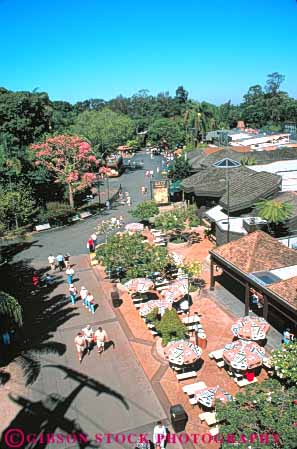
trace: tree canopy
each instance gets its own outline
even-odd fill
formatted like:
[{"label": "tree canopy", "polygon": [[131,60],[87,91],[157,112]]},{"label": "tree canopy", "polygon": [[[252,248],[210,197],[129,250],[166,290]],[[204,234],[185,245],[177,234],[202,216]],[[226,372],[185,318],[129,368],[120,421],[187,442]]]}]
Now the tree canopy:
[{"label": "tree canopy", "polygon": [[[267,380],[258,384],[254,384],[248,387],[242,392],[237,393],[235,400],[224,404],[218,401],[216,408],[217,418],[220,423],[220,435],[229,436],[221,444],[222,449],[230,448],[230,444],[238,443],[237,449],[246,449],[249,445],[253,447],[260,447],[264,446],[268,449],[296,449],[297,433],[296,422],[297,424],[297,406],[296,404],[297,392],[296,386],[286,390],[277,380]],[[263,435],[264,441],[259,441],[260,435]],[[269,436],[266,442],[268,433]]]}]

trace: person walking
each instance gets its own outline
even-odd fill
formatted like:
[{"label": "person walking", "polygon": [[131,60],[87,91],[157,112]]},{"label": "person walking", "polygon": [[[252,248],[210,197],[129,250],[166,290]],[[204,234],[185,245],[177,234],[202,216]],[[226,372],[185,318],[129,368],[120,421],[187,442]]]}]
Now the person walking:
[{"label": "person walking", "polygon": [[74,304],[76,303],[77,294],[77,290],[75,286],[72,284],[70,284],[69,287],[69,292],[71,303]]},{"label": "person walking", "polygon": [[81,364],[85,349],[85,339],[82,333],[80,331],[75,338],[74,342],[76,346],[77,353],[79,362],[80,362]]},{"label": "person walking", "polygon": [[127,203],[128,207],[131,207],[132,205],[132,201],[130,196],[128,196],[127,199]]},{"label": "person walking", "polygon": [[96,340],[98,352],[100,354],[104,351],[105,341],[107,341],[107,336],[106,331],[101,328],[103,327],[98,327],[98,328],[95,333],[94,336]]},{"label": "person walking", "polygon": [[60,254],[56,256],[56,258],[58,265],[60,273],[62,270],[63,272],[63,270],[65,266],[64,260],[64,256],[61,254]]},{"label": "person walking", "polygon": [[70,254],[68,253],[64,256],[64,260],[66,269],[70,267]]},{"label": "person walking", "polygon": [[94,242],[92,238],[90,237],[87,242],[87,248],[88,248],[90,253],[93,253],[95,251]]},{"label": "person walking", "polygon": [[165,444],[167,435],[166,427],[164,425],[163,426],[161,421],[158,421],[153,431],[153,442],[155,446],[155,448],[158,447],[162,449],[164,449]]},{"label": "person walking", "polygon": [[69,285],[73,284],[73,279],[74,273],[75,273],[73,268],[70,267],[66,269],[67,280]]},{"label": "person walking", "polygon": [[89,324],[84,328],[82,330],[83,334],[85,338],[87,353],[88,351],[88,355],[90,354],[90,350],[92,349],[94,334],[94,332],[90,324]]},{"label": "person walking", "polygon": [[93,296],[89,291],[86,298],[86,304],[90,312],[93,314],[95,313],[95,301]]},{"label": "person walking", "polygon": [[88,294],[88,290],[83,286],[82,286],[80,291],[80,295],[82,302],[85,307],[87,307],[86,303],[86,299]]},{"label": "person walking", "polygon": [[32,282],[34,289],[34,291],[39,287],[40,281],[38,273],[35,270],[32,277]]},{"label": "person walking", "polygon": [[97,234],[94,232],[91,236],[92,241],[93,239],[94,248],[96,248],[97,242]]},{"label": "person walking", "polygon": [[55,271],[56,267],[56,260],[55,258],[51,253],[48,257],[48,261],[51,271]]},{"label": "person walking", "polygon": [[160,168],[158,166],[156,170],[157,174],[159,174]]}]

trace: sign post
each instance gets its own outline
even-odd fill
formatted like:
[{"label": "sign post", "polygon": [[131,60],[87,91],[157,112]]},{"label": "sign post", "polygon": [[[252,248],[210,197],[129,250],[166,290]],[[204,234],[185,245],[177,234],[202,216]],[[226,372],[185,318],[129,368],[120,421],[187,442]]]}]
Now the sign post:
[{"label": "sign post", "polygon": [[155,181],[151,181],[151,199],[155,201],[157,205],[164,205],[169,203],[169,181],[167,180],[157,180]]}]

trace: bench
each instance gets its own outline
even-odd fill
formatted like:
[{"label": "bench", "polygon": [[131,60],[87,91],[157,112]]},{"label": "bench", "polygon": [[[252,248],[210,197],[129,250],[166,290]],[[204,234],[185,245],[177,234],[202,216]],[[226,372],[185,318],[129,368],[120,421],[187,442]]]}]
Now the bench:
[{"label": "bench", "polygon": [[84,219],[89,217],[93,215],[88,211],[86,211],[81,213],[80,214],[80,219]]},{"label": "bench", "polygon": [[197,372],[195,371],[191,371],[189,372],[184,373],[180,374],[177,374],[176,376],[178,381],[185,380],[190,378],[197,377]]},{"label": "bench", "polygon": [[51,228],[50,224],[49,223],[45,223],[47,224],[37,225],[35,228],[35,230],[39,232],[40,231],[47,230]]},{"label": "bench", "polygon": [[158,334],[158,332],[154,330],[151,330],[150,328],[150,332],[151,332],[153,336],[157,336]]},{"label": "bench", "polygon": [[192,384],[186,385],[183,387],[182,388],[183,392],[187,394],[188,395],[192,395],[197,391],[200,389],[206,388],[206,384],[203,382],[202,381]]},{"label": "bench", "polygon": [[237,380],[237,378],[235,378],[235,380],[236,382],[239,387],[240,388],[244,387],[250,384],[256,383],[259,380],[255,377],[253,381],[248,381],[247,379]]},{"label": "bench", "polygon": [[75,215],[75,216],[70,218],[71,223],[72,222],[75,222],[80,220],[80,216],[79,215]]},{"label": "bench", "polygon": [[223,361],[219,361],[218,360],[217,365],[219,368],[223,368],[225,364],[226,363],[222,360]]},{"label": "bench", "polygon": [[208,355],[210,359],[213,359],[214,358],[213,353],[214,352],[210,352]]}]

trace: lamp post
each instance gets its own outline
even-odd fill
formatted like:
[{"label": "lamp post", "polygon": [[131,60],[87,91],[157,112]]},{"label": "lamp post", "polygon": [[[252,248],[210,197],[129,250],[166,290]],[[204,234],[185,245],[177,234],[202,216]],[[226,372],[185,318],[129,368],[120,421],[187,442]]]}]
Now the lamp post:
[{"label": "lamp post", "polygon": [[100,183],[101,175],[99,174],[96,175],[97,185],[97,192],[98,196],[99,212],[100,212],[101,196],[100,187]]},{"label": "lamp post", "polygon": [[242,165],[238,162],[229,158],[225,158],[223,159],[218,161],[213,164],[212,166],[216,168],[225,169],[226,171],[226,175],[227,195],[227,241],[229,244],[230,240],[230,184],[229,169],[242,167],[240,166]]}]

